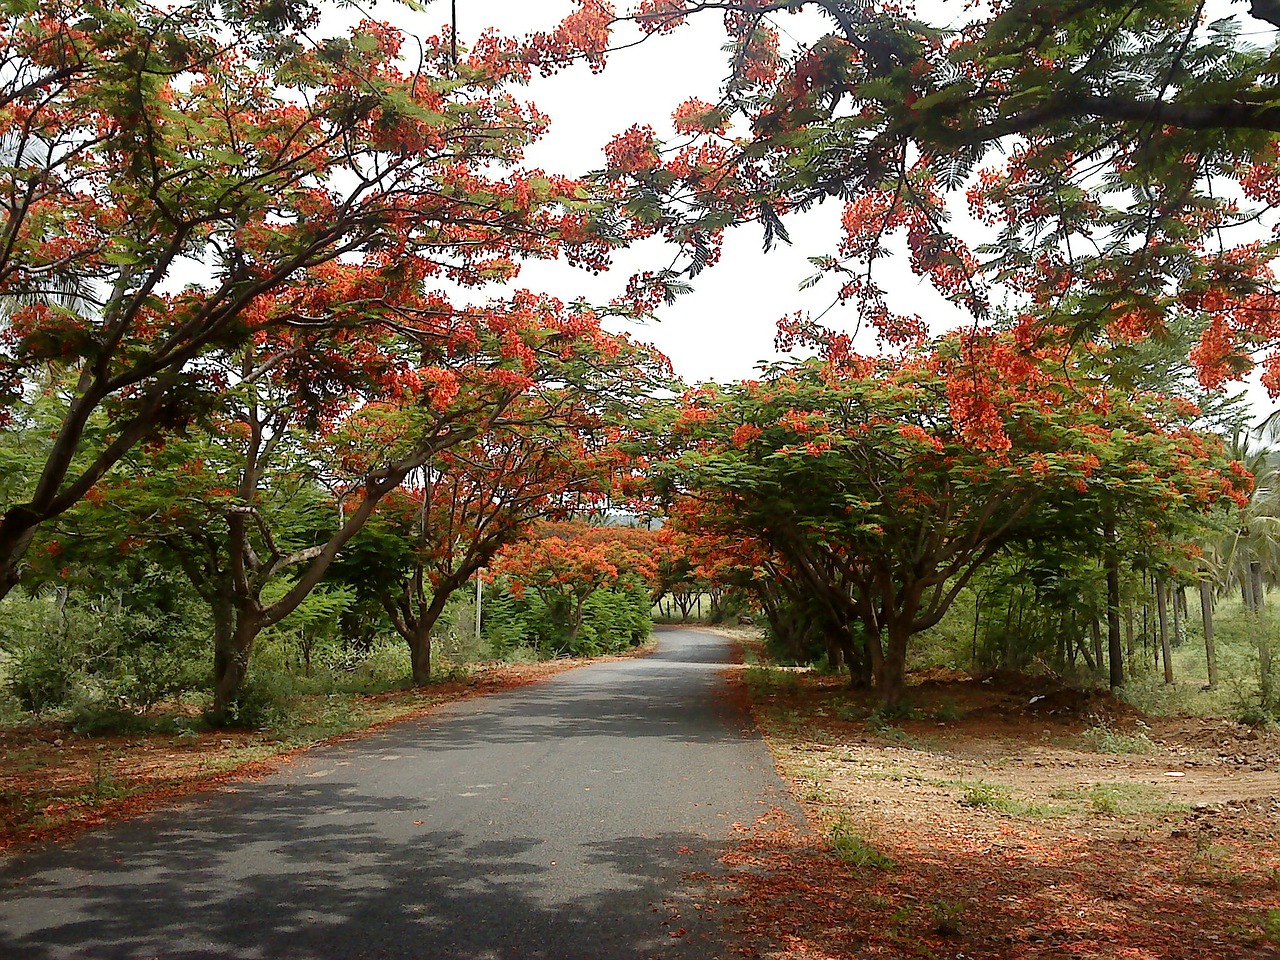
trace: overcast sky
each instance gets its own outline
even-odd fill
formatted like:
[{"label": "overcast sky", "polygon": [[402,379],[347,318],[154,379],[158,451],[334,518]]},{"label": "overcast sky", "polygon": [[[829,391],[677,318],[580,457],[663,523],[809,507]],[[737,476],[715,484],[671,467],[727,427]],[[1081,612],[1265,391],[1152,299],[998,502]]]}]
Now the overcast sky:
[{"label": "overcast sky", "polygon": [[[751,224],[728,233],[721,262],[694,280],[694,291],[660,312],[660,322],[627,328],[638,338],[653,343],[671,359],[677,373],[688,382],[748,378],[760,362],[778,357],[773,344],[776,320],[797,310],[819,313],[828,307],[834,290],[828,284],[802,293],[797,286],[815,271],[806,258],[831,251],[838,238],[839,203],[831,202],[788,221],[793,246],[780,245],[765,255],[759,228]],[[711,11],[693,17],[680,29],[610,55],[608,67],[598,75],[578,65],[549,78],[536,78],[524,92],[552,120],[548,135],[528,152],[528,164],[553,172],[576,175],[604,166],[603,145],[633,123],[651,124],[661,137],[672,137],[670,114],[676,106],[692,96],[715,102],[727,68],[721,48],[727,39],[719,13]],[[620,255],[612,272],[596,277],[561,263],[527,263],[517,283],[568,300],[606,301],[619,293],[632,271],[665,266],[672,251],[654,240]],[[576,6],[569,0],[457,0],[459,36],[465,44],[489,26],[514,35],[549,29]],[[903,257],[876,268],[899,310],[921,314],[936,333],[965,322],[965,317],[910,271]],[[413,33],[435,32],[450,18],[449,0],[431,0],[423,14],[411,14],[397,4],[382,4],[371,11]],[[814,39],[828,28],[817,16],[778,15],[774,22],[782,30],[784,44]],[[852,332],[858,323],[853,308],[838,307],[823,317],[827,325]],[[1256,386],[1251,392],[1257,409],[1265,414],[1275,407]],[[968,6],[925,0],[919,6],[948,12]],[[862,348],[873,350],[873,340],[863,333]]]}]

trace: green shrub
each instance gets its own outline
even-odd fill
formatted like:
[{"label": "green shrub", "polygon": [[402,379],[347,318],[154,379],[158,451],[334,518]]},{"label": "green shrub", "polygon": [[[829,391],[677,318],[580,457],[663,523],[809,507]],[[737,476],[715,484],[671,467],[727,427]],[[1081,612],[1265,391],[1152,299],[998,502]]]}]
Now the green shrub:
[{"label": "green shrub", "polygon": [[531,592],[518,599],[499,586],[486,602],[483,629],[497,656],[505,656],[516,647],[532,647],[546,656],[590,656],[620,651],[644,641],[652,630],[651,605],[647,591],[642,585],[636,584],[595,591],[584,603],[582,624],[576,637],[572,637],[572,612],[567,598],[553,597],[548,602]]},{"label": "green shrub", "polygon": [[896,862],[890,857],[877,849],[851,827],[847,821],[841,820],[832,827],[829,833],[829,838],[833,851],[846,863],[854,867],[876,869],[891,869]]},{"label": "green shrub", "polygon": [[1146,754],[1155,751],[1155,744],[1146,733],[1147,726],[1138,720],[1136,732],[1127,733],[1117,729],[1105,721],[1098,721],[1080,734],[1084,740],[1092,745],[1097,752],[1111,754]]}]

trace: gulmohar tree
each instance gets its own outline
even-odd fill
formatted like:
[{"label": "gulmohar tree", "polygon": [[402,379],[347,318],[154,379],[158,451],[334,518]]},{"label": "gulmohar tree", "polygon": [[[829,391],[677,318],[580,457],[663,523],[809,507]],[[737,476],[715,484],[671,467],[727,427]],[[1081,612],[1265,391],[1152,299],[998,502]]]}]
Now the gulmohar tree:
[{"label": "gulmohar tree", "polygon": [[600,591],[618,588],[640,588],[651,604],[654,584],[658,581],[658,545],[656,535],[647,529],[627,526],[593,526],[577,521],[537,524],[525,538],[506,547],[498,554],[489,570],[490,579],[504,581],[518,599],[528,590],[537,595],[548,613],[565,632],[564,649],[573,649],[584,623],[584,611],[587,601]]},{"label": "gulmohar tree", "polygon": [[[877,268],[889,257],[900,258],[975,323],[966,338],[977,361],[1000,328],[1012,331],[1024,352],[1051,341],[1090,345],[1112,359],[1176,327],[1191,327],[1198,339],[1189,356],[1208,387],[1250,370],[1256,352],[1265,352],[1263,382],[1280,392],[1273,206],[1280,197],[1276,99],[1280,53],[1258,37],[1280,24],[1271,4],[1234,4],[1220,13],[1192,0],[1136,5],[1105,0],[1071,3],[1018,0],[937,11],[834,0],[641,0],[625,16],[651,35],[676,29],[691,16],[723,16],[731,40],[718,102],[687,101],[672,114],[677,140],[664,143],[650,127],[634,126],[609,143],[604,179],[623,196],[637,232],[662,235],[686,247],[685,267],[655,272],[633,291],[652,302],[683,290],[683,281],[717,259],[723,230],[746,220],[762,224],[766,245],[787,237],[783,216],[830,199],[842,205],[843,237],[833,249],[814,251],[815,282],[834,282],[835,295],[890,344],[912,343],[926,331],[925,322],[883,287]],[[837,358],[850,350],[849,338],[797,316],[784,324],[785,338],[815,341]],[[957,423],[987,415],[980,382],[953,376],[951,391]],[[600,51],[606,50],[621,19],[610,5],[590,0],[581,6]]]},{"label": "gulmohar tree", "polygon": [[[463,461],[485,447],[496,452],[504,438],[581,426],[583,398],[645,379],[660,364],[650,352],[602,332],[589,315],[563,312],[560,304],[518,294],[506,308],[457,313],[447,329],[434,315],[430,329],[409,328],[414,301],[399,301],[393,325],[365,322],[357,334],[316,338],[304,333],[261,334],[226,373],[235,383],[207,434],[194,429],[147,445],[130,455],[131,476],[107,479],[91,491],[81,514],[93,509],[99,519],[96,535],[155,542],[169,552],[210,606],[214,627],[214,715],[225,713],[245,677],[256,636],[291,614],[328,577],[335,561],[389,495],[424,467],[453,473],[440,481],[468,487]],[[517,514],[521,490],[513,459],[493,465],[497,499]],[[567,456],[541,460],[540,490],[573,486]],[[477,551],[497,549],[480,536],[471,548],[452,555],[474,559]],[[336,309],[347,306],[343,286],[330,284]],[[451,533],[455,541],[475,532],[457,524]],[[432,613],[433,595],[416,619]]]},{"label": "gulmohar tree", "polygon": [[974,419],[958,413],[952,385],[964,348],[953,339],[906,360],[857,361],[841,367],[815,361],[771,369],[761,380],[688,392],[671,428],[685,438],[687,452],[661,469],[664,485],[706,507],[706,521],[723,532],[742,528],[768,546],[846,633],[843,645],[852,664],[863,659],[847,624],[861,623],[866,663],[883,704],[894,707],[903,697],[907,651],[911,635],[936,624],[982,566],[1012,544],[1080,527],[1083,507],[1104,497],[1122,499],[1150,522],[1246,500],[1248,477],[1230,468],[1215,440],[1189,429],[1186,406],[1154,395],[1129,395],[1102,387],[1084,389],[1040,365],[1033,377],[984,385],[983,433],[974,433]]},{"label": "gulmohar tree", "polygon": [[644,363],[613,366],[606,405],[591,397],[582,387],[548,389],[516,401],[496,426],[473,440],[441,452],[384,501],[339,565],[338,576],[376,598],[396,631],[409,645],[413,683],[423,685],[431,679],[431,637],[452,595],[489,565],[500,551],[525,536],[536,521],[563,521],[589,510],[607,497],[615,458],[608,439],[614,418],[609,407],[637,401],[636,392],[652,384]]},{"label": "gulmohar tree", "polygon": [[[24,483],[7,485],[0,509],[0,597],[18,583],[21,562],[39,525],[73,507],[139,441],[192,421],[216,406],[228,382],[214,357],[237,352],[273,328],[306,328],[311,334],[357,327],[379,309],[384,320],[404,298],[427,298],[423,310],[448,328],[454,309],[447,291],[513,277],[522,258],[561,256],[598,269],[605,264],[608,246],[592,229],[597,207],[582,182],[517,167],[525,147],[543,131],[546,119],[509,92],[531,72],[519,45],[489,35],[461,53],[448,35],[424,38],[409,67],[401,57],[402,33],[385,24],[365,20],[344,36],[319,39],[319,8],[306,0],[276,3],[239,0],[171,6],[139,0],[120,2],[3,0],[0,14],[0,445],[26,444],[25,404],[52,368],[61,412],[36,449],[25,449]],[[361,274],[342,309],[309,310],[308,293],[334,282],[320,267]],[[293,309],[278,309],[283,290],[292,298]]]}]

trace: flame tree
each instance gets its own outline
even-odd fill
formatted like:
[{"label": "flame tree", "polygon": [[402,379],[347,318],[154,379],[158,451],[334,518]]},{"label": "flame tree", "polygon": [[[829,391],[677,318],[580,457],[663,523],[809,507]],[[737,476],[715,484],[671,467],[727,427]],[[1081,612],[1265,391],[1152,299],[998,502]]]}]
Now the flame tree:
[{"label": "flame tree", "polygon": [[[364,323],[377,305],[385,323],[399,298],[511,278],[521,258],[563,256],[595,269],[605,266],[607,245],[593,238],[597,206],[581,182],[518,167],[524,148],[544,130],[545,117],[510,94],[530,74],[520,45],[489,35],[461,54],[448,35],[427,37],[402,59],[403,35],[386,24],[364,20],[344,36],[318,40],[319,13],[309,1],[221,0],[173,7],[140,0],[1,1],[0,16],[0,446],[26,443],[32,393],[52,382],[63,411],[46,438],[31,451],[25,482],[6,486],[0,509],[0,597],[19,581],[20,564],[38,526],[74,506],[137,442],[208,412],[228,384],[219,355],[238,352],[275,327],[340,329]],[[309,310],[305,293],[331,281],[323,266],[363,272],[351,301],[343,309]],[[436,292],[428,306],[446,327],[453,310],[448,293]],[[292,290],[295,309],[277,309],[279,292]]]},{"label": "flame tree", "polygon": [[896,706],[903,697],[908,646],[912,635],[937,623],[975,573],[1007,546],[1036,537],[1067,536],[1102,504],[1119,500],[1151,522],[1246,499],[1249,478],[1239,466],[1229,467],[1216,440],[1189,429],[1186,405],[1154,395],[1130,396],[1104,388],[1085,390],[1038,364],[1026,376],[990,385],[985,441],[975,443],[947,396],[964,348],[955,339],[905,361],[859,361],[839,368],[816,360],[772,369],[760,380],[691,390],[672,417],[672,430],[685,439],[685,452],[657,469],[667,494],[689,497],[704,509],[704,521],[713,532],[746,531],[784,560],[781,571],[800,583],[833,625],[844,625],[851,663],[861,658],[847,625],[860,622],[872,679],[885,706]]}]

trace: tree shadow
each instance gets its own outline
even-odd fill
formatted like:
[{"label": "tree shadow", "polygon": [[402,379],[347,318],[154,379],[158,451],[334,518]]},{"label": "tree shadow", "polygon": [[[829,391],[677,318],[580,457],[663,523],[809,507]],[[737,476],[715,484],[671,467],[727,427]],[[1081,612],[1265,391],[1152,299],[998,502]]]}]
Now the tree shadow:
[{"label": "tree shadow", "polygon": [[759,740],[743,751],[742,711],[717,696],[722,640],[701,636],[653,657],[563,674],[537,686],[453,705],[423,721],[407,722],[357,741],[314,750],[265,781],[241,783],[181,807],[110,827],[70,845],[19,854],[0,866],[0,957],[15,960],[162,958],[423,958],[493,960],[603,960],[650,957],[702,960],[725,957],[729,949],[714,905],[728,874],[719,860],[731,819],[752,817],[760,796],[783,789]]},{"label": "tree shadow", "polygon": [[0,955],[13,960],[164,958],[171,960],[223,957],[308,958],[447,958],[600,960],[643,957],[720,958],[727,948],[714,913],[696,907],[686,879],[691,873],[719,874],[718,848],[699,834],[683,831],[583,843],[581,857],[566,865],[545,859],[542,840],[519,836],[481,838],[452,829],[431,829],[413,820],[414,797],[363,798],[348,786],[323,784],[302,789],[253,783],[224,801],[133,822],[68,848],[45,851],[10,864],[0,877],[8,889],[0,913]]}]

